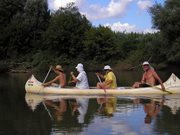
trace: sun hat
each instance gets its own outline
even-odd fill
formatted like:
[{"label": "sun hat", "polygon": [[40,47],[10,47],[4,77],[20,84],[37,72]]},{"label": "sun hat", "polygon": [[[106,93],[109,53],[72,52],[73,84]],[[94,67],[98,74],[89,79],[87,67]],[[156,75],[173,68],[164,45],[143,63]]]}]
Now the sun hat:
[{"label": "sun hat", "polygon": [[60,71],[64,71],[61,65],[56,65],[55,69]]},{"label": "sun hat", "polygon": [[110,66],[109,65],[105,65],[107,66],[104,66],[104,70],[112,70]]},{"label": "sun hat", "polygon": [[150,65],[148,61],[144,61],[142,65]]}]

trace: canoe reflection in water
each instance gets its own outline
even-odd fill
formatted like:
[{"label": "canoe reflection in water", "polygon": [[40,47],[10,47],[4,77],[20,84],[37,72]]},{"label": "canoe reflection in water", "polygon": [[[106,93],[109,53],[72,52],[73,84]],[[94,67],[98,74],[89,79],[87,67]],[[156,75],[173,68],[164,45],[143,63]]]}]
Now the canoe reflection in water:
[{"label": "canoe reflection in water", "polygon": [[110,117],[114,115],[113,114],[116,110],[117,98],[113,97],[111,98],[97,98],[97,103],[100,105],[98,109],[98,113],[103,113]]},{"label": "canoe reflection in water", "polygon": [[36,94],[32,94],[26,93],[25,99],[27,104],[31,109],[34,112],[37,107],[37,106],[41,104],[41,103],[45,105],[44,106],[47,112],[52,119],[53,116],[53,119],[58,121],[62,121],[65,114],[66,113],[68,113],[68,109],[70,110],[71,114],[70,118],[71,117],[77,117],[78,124],[79,123],[84,123],[85,116],[87,112],[88,108],[89,100],[88,98],[75,98],[59,96],[40,95]]}]

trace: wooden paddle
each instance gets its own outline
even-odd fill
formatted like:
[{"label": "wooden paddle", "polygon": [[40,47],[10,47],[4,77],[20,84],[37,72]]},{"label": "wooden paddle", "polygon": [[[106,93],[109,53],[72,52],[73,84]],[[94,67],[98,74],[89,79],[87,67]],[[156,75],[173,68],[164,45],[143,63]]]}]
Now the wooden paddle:
[{"label": "wooden paddle", "polygon": [[167,90],[163,90],[160,88],[156,86],[154,86],[148,83],[144,83],[148,85],[149,85],[149,86],[160,90],[166,92],[170,94],[174,94],[173,93]]},{"label": "wooden paddle", "polygon": [[[96,74],[98,79],[101,84],[102,82],[100,78],[99,75]],[[106,95],[106,89],[104,87],[103,89]]]},{"label": "wooden paddle", "polygon": [[45,76],[44,80],[42,84],[44,84],[52,68],[52,66],[50,66],[50,68],[47,74],[46,73],[46,78]]},{"label": "wooden paddle", "polygon": [[[51,120],[53,120],[53,118],[47,107],[44,102],[44,98],[42,102],[42,103],[45,109],[48,113],[49,117],[50,115]],[[42,85],[44,84],[52,68],[52,66],[50,66],[49,70],[45,77],[43,82]],[[40,90],[43,88],[42,86]]]}]

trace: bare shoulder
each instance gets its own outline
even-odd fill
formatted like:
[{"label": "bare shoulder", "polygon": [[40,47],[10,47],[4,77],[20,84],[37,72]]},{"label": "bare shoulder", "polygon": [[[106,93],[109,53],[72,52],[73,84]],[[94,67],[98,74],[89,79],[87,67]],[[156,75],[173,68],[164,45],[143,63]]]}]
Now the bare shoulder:
[{"label": "bare shoulder", "polygon": [[156,74],[156,71],[154,69],[150,69],[149,72],[153,74]]}]

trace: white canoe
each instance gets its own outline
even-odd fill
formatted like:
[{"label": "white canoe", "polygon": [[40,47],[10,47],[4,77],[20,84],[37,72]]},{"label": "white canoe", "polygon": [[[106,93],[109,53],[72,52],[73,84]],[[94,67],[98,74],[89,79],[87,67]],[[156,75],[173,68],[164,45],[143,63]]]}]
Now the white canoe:
[{"label": "white canoe", "polygon": [[[47,87],[43,87],[41,82],[40,82],[32,75],[27,81],[25,85],[25,89],[27,93],[47,94],[52,94],[71,95],[106,95],[104,94],[111,95],[128,95],[126,96],[133,95],[145,95],[156,94],[154,95],[163,94],[169,94],[169,92],[165,92],[161,90],[161,86],[159,85],[153,87],[139,88],[133,89],[135,88],[130,88],[120,87],[116,89],[106,89],[106,94],[105,91],[102,89],[86,89],[68,88],[61,88],[49,86]],[[174,74],[173,73],[165,83],[164,81],[164,85],[166,89],[166,90],[172,92],[173,94],[180,93],[180,79]]]}]

